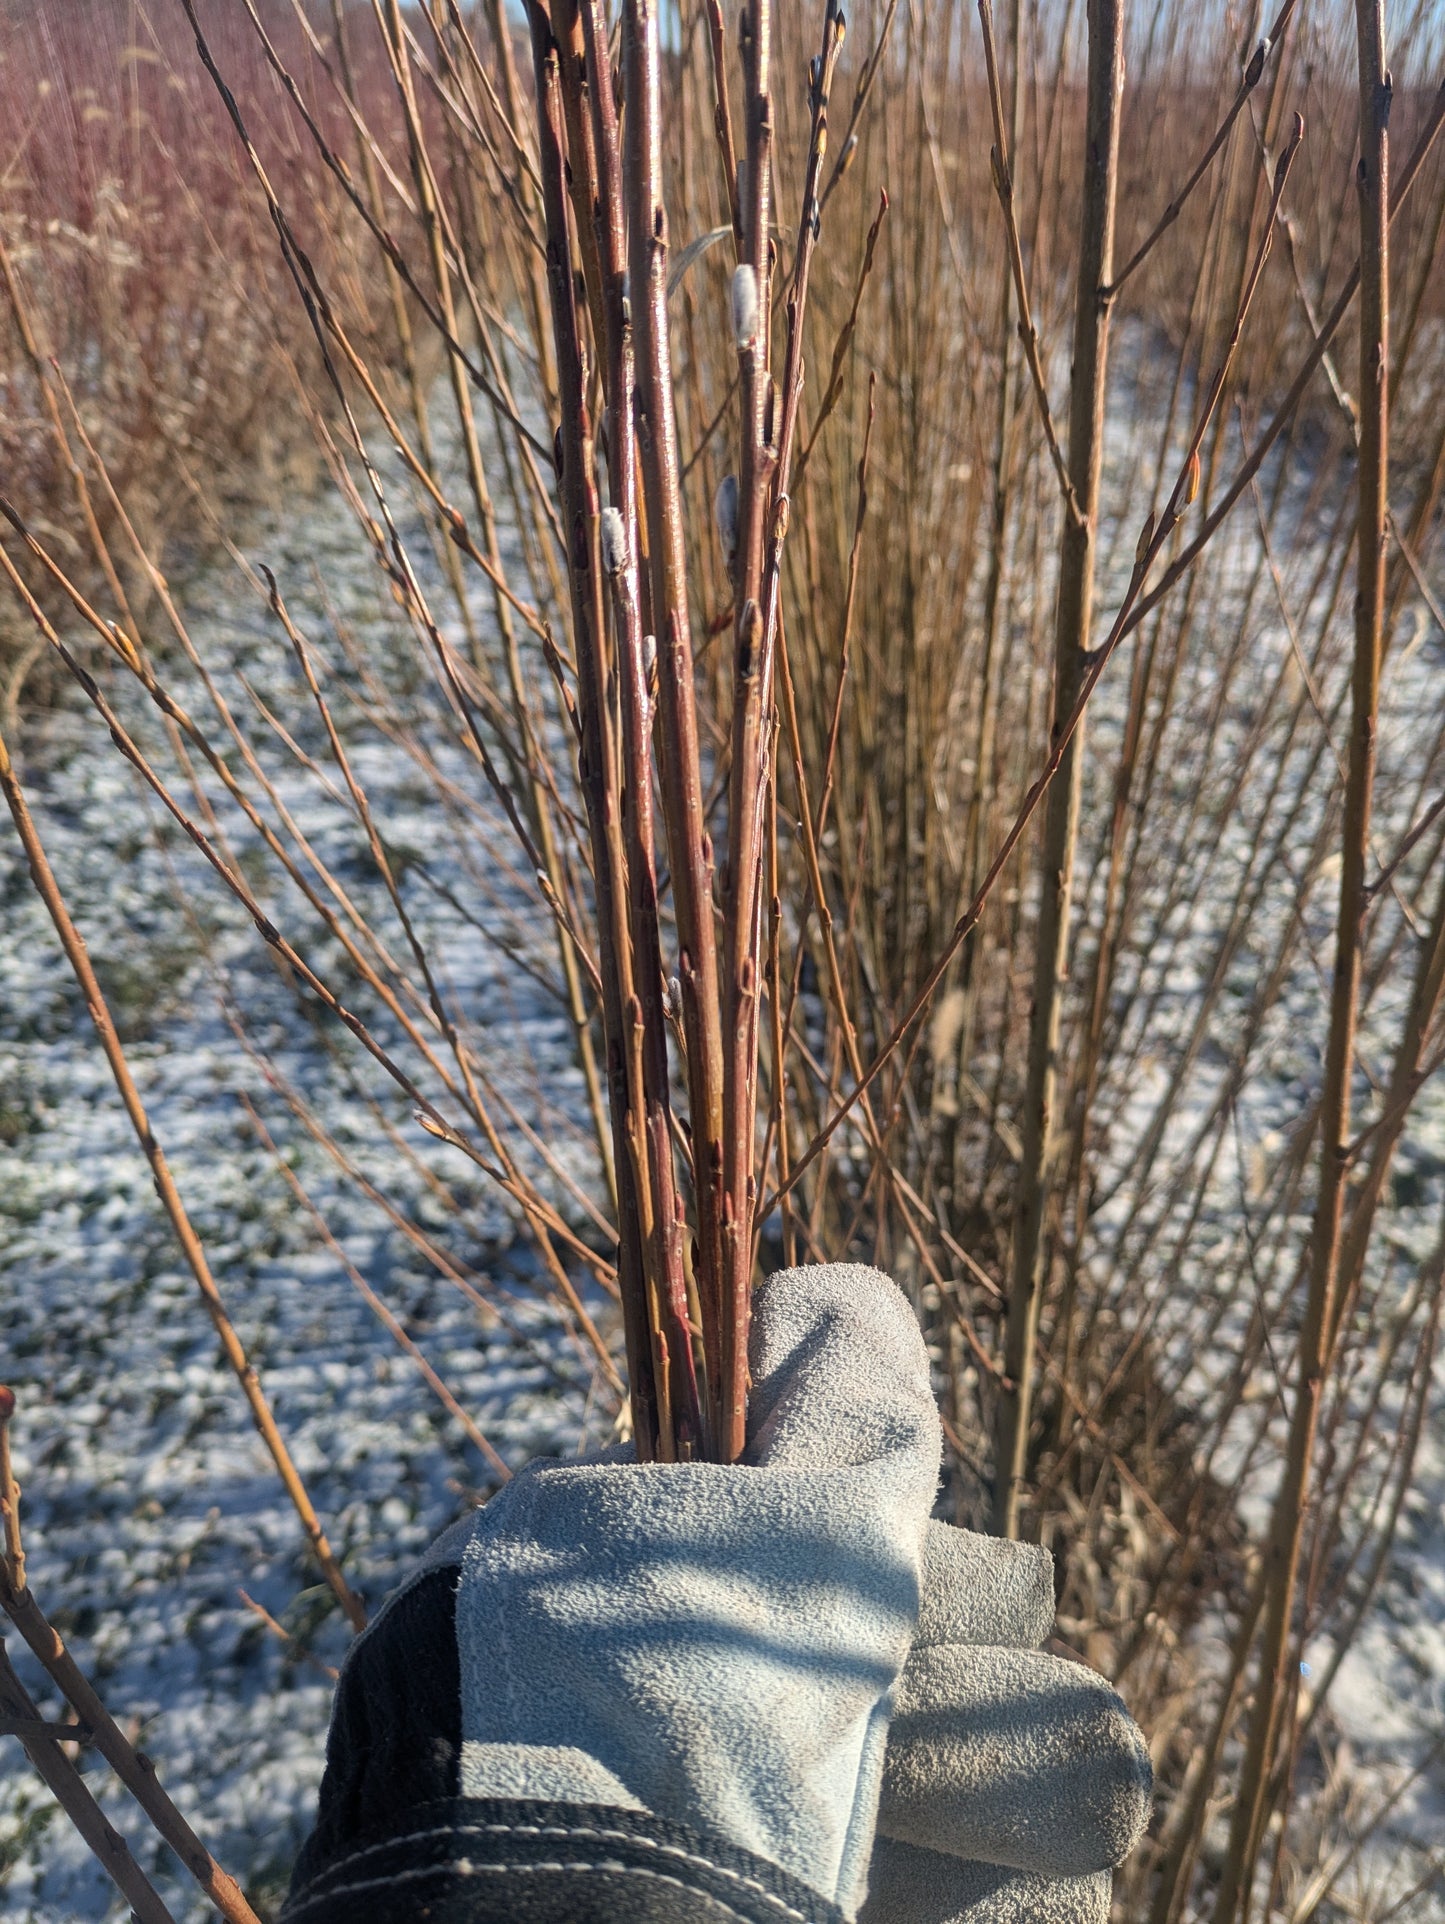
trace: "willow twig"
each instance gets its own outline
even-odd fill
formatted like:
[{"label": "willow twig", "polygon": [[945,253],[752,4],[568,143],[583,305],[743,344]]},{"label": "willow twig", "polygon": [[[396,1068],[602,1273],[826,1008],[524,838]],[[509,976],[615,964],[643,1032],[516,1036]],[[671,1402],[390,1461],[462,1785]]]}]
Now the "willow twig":
[{"label": "willow twig", "polygon": [[[157,1831],[228,1924],[260,1924],[238,1883],[216,1862],[159,1782],[153,1762],[125,1737],[28,1588],[14,1587],[8,1568],[0,1567],[0,1606],[75,1712],[91,1745],[103,1756]],[[133,1863],[122,1841],[100,1814],[81,1779],[53,1736],[24,1739],[28,1754],[87,1843],[142,1916],[164,1924],[170,1915]],[[29,1719],[39,1715],[11,1668],[0,1643],[0,1710]],[[150,1896],[137,1904],[131,1889]]]},{"label": "willow twig", "polygon": [[978,0],[978,11],[982,27],[994,140],[990,155],[993,181],[1004,219],[1008,256],[1019,309],[1018,332],[1033,385],[1043,432],[1071,523],[1078,528],[1087,521],[1054,425],[1038,336],[1033,316],[1015,208],[1011,157],[1006,128],[995,41],[991,0]]},{"label": "willow twig", "polygon": [[[954,954],[976,927],[983,908],[1051,784],[1097,683],[1119,643],[1136,622],[1148,573],[1175,531],[1198,486],[1198,452],[1218,405],[1269,250],[1274,225],[1273,214],[1303,133],[1303,121],[1297,114],[1293,133],[1277,163],[1272,206],[1225,350],[1163,512],[1149,515],[1140,535],[1130,580],[1114,623],[1103,642],[1091,650],[1075,702],[1058,723],[1044,765],[1029,788],[980,885],[918,989],[861,1078],[820,1129],[794,1167],[789,1186],[794,1187],[911,1032],[930,1001]],[[767,1202],[770,1209],[779,1199],[777,1192]]]},{"label": "willow twig", "polygon": [[621,781],[606,662],[607,629],[598,501],[572,256],[572,230],[566,186],[566,138],[557,46],[548,17],[534,3],[528,10],[537,94],[549,285],[561,409],[558,476],[564,511],[582,742],[580,769],[587,808],[598,917],[608,1084],[619,1196],[619,1265],[635,1432],[640,1457],[671,1459],[677,1447],[661,1320],[667,1309],[657,1291],[657,1243],[632,946],[628,912],[628,874],[620,812]]},{"label": "willow twig", "polygon": [[245,1396],[257,1430],[272,1459],[327,1582],[354,1631],[364,1629],[367,1614],[343,1574],[272,1413],[257,1374],[224,1307],[201,1242],[189,1218],[167,1160],[151,1126],[90,958],[48,861],[5,742],[0,737],[0,781],[36,887],[51,918],[86,1005],[157,1190],[227,1358]]},{"label": "willow twig", "polygon": [[1111,302],[1176,220],[1222,146],[1263,76],[1269,56],[1281,43],[1298,0],[1285,0],[1268,32],[1257,44],[1247,64],[1238,89],[1225,115],[1184,184],[1165,209],[1159,219],[1116,277],[1101,288],[1102,297]]},{"label": "willow twig", "polygon": [[0,1641],[0,1734],[17,1735],[35,1768],[100,1865],[119,1890],[139,1924],[175,1924],[172,1914],[135,1860],[123,1837],[108,1821],[81,1774],[62,1747],[61,1734],[45,1722],[11,1665]]},{"label": "willow twig", "polygon": [[309,1214],[327,1248],[344,1269],[355,1288],[398,1345],[413,1360],[426,1383],[502,1482],[510,1480],[511,1470],[453,1394],[398,1319],[366,1281],[337,1240],[316,1203],[282,1155],[258,1111],[243,1092],[240,1100],[262,1145],[271,1155],[294,1197]]},{"label": "willow twig", "polygon": [[20,1522],[20,1488],[13,1472],[10,1436],[10,1425],[16,1406],[15,1394],[8,1386],[0,1385],[0,1523],[3,1527],[3,1555],[11,1589],[20,1592],[26,1588],[25,1557]]},{"label": "willow twig", "polygon": [[1298,1566],[1310,1488],[1320,1402],[1329,1368],[1338,1292],[1365,919],[1384,609],[1388,455],[1389,227],[1388,125],[1392,91],[1384,57],[1383,0],[1356,0],[1360,109],[1361,311],[1359,381],[1360,442],[1352,711],[1333,980],[1320,1121],[1320,1179],[1308,1256],[1308,1284],[1285,1464],[1265,1550],[1266,1602],[1260,1669],[1226,1858],[1213,1910],[1215,1924],[1231,1924],[1248,1902],[1264,1830],[1267,1781],[1273,1768],[1288,1692]]},{"label": "willow twig", "polygon": [[714,1454],[724,1451],[719,1367],[722,1345],[724,1067],[719,972],[713,914],[713,853],[703,801],[693,649],[667,313],[668,234],[662,176],[663,113],[658,11],[654,0],[626,0],[622,10],[622,69],[627,108],[624,132],[623,189],[627,209],[639,458],[648,546],[648,580],[657,653],[659,768],[678,940],[677,970],[685,1038],[696,1218],[696,1276],[708,1366],[709,1442]]},{"label": "willow twig", "polygon": [[[1074,866],[1083,773],[1083,717],[1060,759],[1058,778],[1050,790],[1038,865],[1040,901],[1035,951],[1027,1076],[1004,1354],[1004,1380],[996,1407],[994,1523],[1000,1536],[1017,1536],[1026,1467],[1037,1333],[1046,1268],[1045,1216],[1054,1174],[1055,1115],[1063,992],[1067,977]],[[1075,513],[1064,524],[1056,609],[1052,710],[1055,720],[1070,710],[1087,669],[1092,618],[1094,553],[1102,464],[1110,309],[1100,293],[1111,271],[1118,175],[1124,42],[1123,0],[1097,0],[1089,9],[1089,57],[1070,403],[1068,474]],[[997,74],[990,55],[990,92],[997,93]]]}]

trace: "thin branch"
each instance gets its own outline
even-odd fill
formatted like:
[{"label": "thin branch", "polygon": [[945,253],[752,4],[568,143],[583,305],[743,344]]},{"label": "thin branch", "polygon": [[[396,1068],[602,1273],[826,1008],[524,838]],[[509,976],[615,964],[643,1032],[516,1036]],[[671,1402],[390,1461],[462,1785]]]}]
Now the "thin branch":
[{"label": "thin branch", "polygon": [[[793,1170],[789,1186],[794,1187],[844,1119],[858,1103],[921,1017],[955,953],[976,927],[985,904],[1053,780],[1100,676],[1121,640],[1137,622],[1144,585],[1151,570],[1197,492],[1199,472],[1198,452],[1221,396],[1270,245],[1274,224],[1273,213],[1303,133],[1303,121],[1296,115],[1295,129],[1277,164],[1272,207],[1224,355],[1162,515],[1150,514],[1140,534],[1131,578],[1116,620],[1102,644],[1092,650],[1074,705],[1060,721],[1043,767],[1027,792],[974,897],[931,966],[923,982],[861,1079],[816,1135]],[[775,1193],[766,1206],[773,1207],[779,1199]]]},{"label": "thin branch", "polygon": [[88,1010],[154,1183],[228,1360],[246,1398],[256,1428],[271,1457],[330,1588],[355,1631],[365,1628],[366,1613],[344,1576],[274,1418],[256,1372],[227,1313],[203,1247],[187,1213],[162,1148],[153,1131],[86,948],[49,863],[5,742],[0,736],[0,781],[37,890],[49,913]]},{"label": "thin branch", "polygon": [[991,0],[978,0],[978,11],[982,27],[994,140],[990,155],[992,178],[1004,219],[1009,260],[1019,308],[1018,331],[1033,384],[1043,432],[1071,523],[1081,528],[1088,525],[1054,426],[1036,326],[1033,319],[1021,242],[1014,208],[1012,166],[1009,148],[995,42]]},{"label": "thin branch", "polygon": [[1156,224],[1116,277],[1101,289],[1101,297],[1111,302],[1175,221],[1229,135],[1237,119],[1262,79],[1269,56],[1280,45],[1298,0],[1285,0],[1270,30],[1254,49],[1232,103],[1184,185],[1170,202]]}]

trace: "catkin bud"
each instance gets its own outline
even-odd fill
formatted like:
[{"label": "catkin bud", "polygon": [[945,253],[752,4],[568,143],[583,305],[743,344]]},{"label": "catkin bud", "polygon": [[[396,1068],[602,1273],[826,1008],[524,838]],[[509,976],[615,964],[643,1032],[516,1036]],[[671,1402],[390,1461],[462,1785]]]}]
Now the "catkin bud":
[{"label": "catkin bud", "polygon": [[756,343],[758,329],[758,309],[759,305],[757,279],[754,268],[749,263],[742,263],[735,270],[731,285],[731,316],[735,345],[740,353]]},{"label": "catkin bud", "polygon": [[[1297,111],[1294,115],[1292,133],[1276,164],[1275,175],[1275,192],[1281,192],[1299,144],[1304,136],[1304,119]],[[1387,102],[1392,83],[1391,75],[1387,72],[1385,79]]]},{"label": "catkin bud", "polygon": [[628,564],[628,545],[625,525],[619,511],[612,506],[603,510],[601,517],[601,546],[604,569],[609,576],[615,577],[621,574]]},{"label": "catkin bud", "polygon": [[750,681],[757,672],[762,643],[763,627],[761,613],[755,600],[750,597],[745,605],[738,626],[736,648],[736,673],[738,681]]},{"label": "catkin bud", "polygon": [[739,488],[736,476],[728,473],[719,484],[715,498],[715,518],[726,564],[731,569],[737,557],[739,529]]},{"label": "catkin bud", "polygon": [[648,633],[643,636],[643,662],[645,679],[649,695],[655,691],[657,679],[657,642],[654,634]]},{"label": "catkin bud", "polygon": [[769,381],[764,403],[764,419],[763,428],[765,445],[771,449],[776,450],[782,409],[781,390],[777,381],[774,379]]}]

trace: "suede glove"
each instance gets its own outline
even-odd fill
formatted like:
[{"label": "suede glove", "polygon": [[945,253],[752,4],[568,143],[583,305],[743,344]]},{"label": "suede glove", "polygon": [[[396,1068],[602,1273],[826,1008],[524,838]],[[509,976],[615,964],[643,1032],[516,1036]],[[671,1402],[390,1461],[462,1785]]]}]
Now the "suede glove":
[{"label": "suede glove", "polygon": [[1108,1915],[1109,1866],[1127,1851],[1147,1811],[1147,1757],[1117,1698],[1090,1672],[1036,1653],[1053,1620],[1052,1573],[1046,1552],[929,1524],[940,1443],[923,1345],[907,1301],[877,1271],[835,1266],[774,1276],[755,1296],[749,1443],[742,1465],[638,1466],[623,1459],[537,1463],[444,1536],[351,1651],[338,1691],[317,1829],[300,1862],[288,1916],[331,1915],[327,1891],[387,1862],[374,1839],[399,1826],[464,1866],[478,1812],[510,1838],[564,1836],[566,1812],[596,1812],[613,1854],[630,1824],[646,1839],[712,1838],[733,1865],[777,1864],[792,1881],[792,1916],[813,1915],[807,1887],[831,1916],[854,1915],[871,1878],[865,1924],[1094,1924]]},{"label": "suede glove", "polygon": [[873,1841],[892,1694],[917,1627],[925,1531],[938,1480],[941,1441],[925,1348],[906,1298],[878,1271],[843,1265],[779,1273],[759,1287],[753,1307],[749,1444],[740,1465],[542,1464],[516,1477],[481,1513],[463,1557],[456,1609],[462,1704],[461,1793],[472,1798],[539,1797],[638,1808],[704,1829],[779,1865],[853,1917],[863,1897]]},{"label": "suede glove", "polygon": [[1054,1620],[1053,1560],[1038,1546],[1000,1541],[934,1522],[926,1533],[921,1613],[911,1654],[897,1689],[864,1924],[1108,1924],[1113,1867],[1127,1856],[1147,1824],[1152,1776],[1147,1748],[1118,1695],[1090,1669],[1039,1652]]}]

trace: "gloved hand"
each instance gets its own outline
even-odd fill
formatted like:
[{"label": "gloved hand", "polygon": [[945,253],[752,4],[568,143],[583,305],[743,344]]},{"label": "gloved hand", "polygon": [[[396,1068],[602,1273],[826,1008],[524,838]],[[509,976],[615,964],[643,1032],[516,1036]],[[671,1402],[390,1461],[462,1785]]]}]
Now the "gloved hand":
[{"label": "gloved hand", "polygon": [[549,1796],[636,1807],[712,1831],[781,1866],[853,1915],[861,1902],[874,1829],[892,1693],[917,1625],[924,1531],[937,1486],[941,1442],[925,1350],[911,1309],[893,1284],[873,1270],[838,1266],[781,1273],[760,1287],[754,1304],[749,1442],[743,1465],[543,1465],[516,1478],[484,1511],[463,1562],[457,1616],[462,1695],[461,1787],[467,1796]]},{"label": "gloved hand", "polygon": [[922,1605],[914,1645],[896,1693],[878,1827],[862,1924],[1108,1924],[1113,1867],[1127,1856],[1147,1823],[1152,1772],[1142,1738],[1115,1691],[1088,1669],[1037,1651],[1053,1626],[1053,1560],[1038,1546],[1000,1541],[933,1522],[926,1535]]},{"label": "gloved hand", "polygon": [[[749,1446],[742,1466],[539,1463],[448,1536],[355,1647],[339,1685],[317,1832],[298,1866],[287,1920],[399,1916],[360,1907],[403,1883],[438,1918],[836,1918],[855,1915],[873,1856],[871,1923],[1094,1919],[1072,1902],[1081,1881],[1055,1849],[1065,1828],[1046,1811],[1051,1796],[1079,1792],[1068,1763],[1082,1739],[1090,1755],[1088,1792],[1112,1782],[1090,1870],[1124,1854],[1147,1806],[1147,1763],[1117,1700],[1086,1672],[1036,1655],[977,1646],[1038,1643],[1053,1617],[1043,1555],[927,1525],[940,1452],[925,1351],[907,1302],[878,1272],[840,1266],[778,1275],[757,1291]],[[1069,1714],[1061,1746],[1029,1704],[1040,1683]],[[1000,1794],[996,1767],[1033,1773],[1044,1795]],[[883,1793],[883,1842],[873,1838],[895,1688],[900,1710]],[[1048,1885],[1027,1882],[1027,1867],[1066,1872]]]}]

